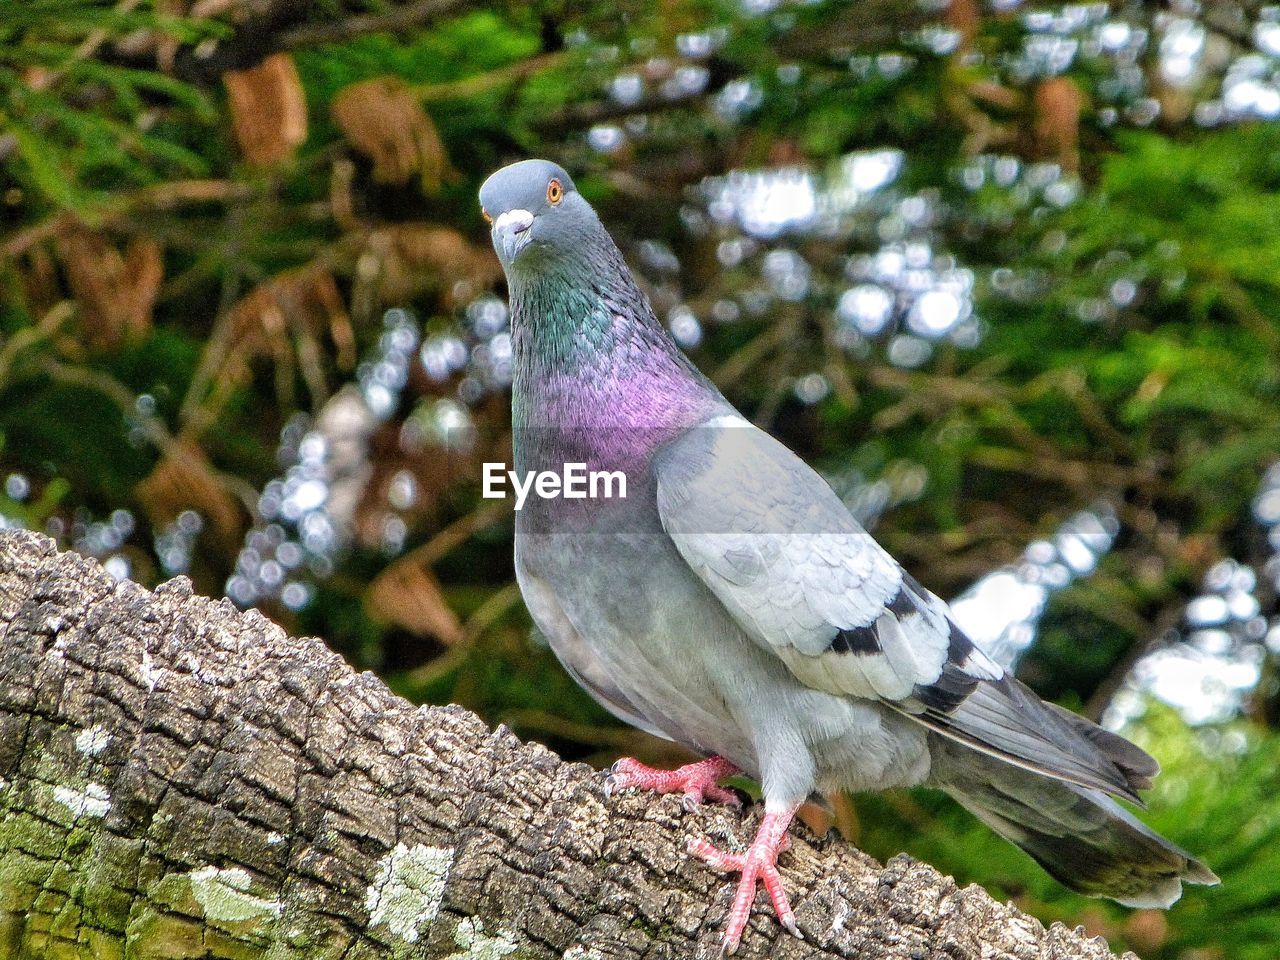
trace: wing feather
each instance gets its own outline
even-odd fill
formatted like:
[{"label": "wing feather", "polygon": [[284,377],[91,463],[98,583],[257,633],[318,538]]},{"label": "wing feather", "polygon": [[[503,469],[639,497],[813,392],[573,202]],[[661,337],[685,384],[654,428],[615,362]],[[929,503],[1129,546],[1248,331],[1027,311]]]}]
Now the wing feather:
[{"label": "wing feather", "polygon": [[1137,748],[1115,756],[1109,741],[1090,732],[1089,722],[1046,704],[979,650],[956,626],[945,603],[914,580],[858,524],[828,485],[789,450],[739,417],[720,417],[674,441],[654,461],[661,523],[683,558],[755,642],[778,656],[801,682],[825,692],[878,701],[965,745],[1040,773],[1136,799],[1136,789],[1146,785],[1155,763]]}]

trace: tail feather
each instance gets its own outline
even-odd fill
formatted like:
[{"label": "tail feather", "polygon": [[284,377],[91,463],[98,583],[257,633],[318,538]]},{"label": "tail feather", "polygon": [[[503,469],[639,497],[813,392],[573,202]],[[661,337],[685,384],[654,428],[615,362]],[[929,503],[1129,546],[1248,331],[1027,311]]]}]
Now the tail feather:
[{"label": "tail feather", "polygon": [[1048,701],[1043,704],[1066,722],[1076,733],[1083,737],[1104,753],[1108,758],[1125,776],[1131,790],[1135,791],[1149,788],[1159,772],[1159,764],[1146,752],[1128,740],[1104,729],[1086,718]]},{"label": "tail feather", "polygon": [[1138,791],[1148,787],[1159,766],[1140,748],[1077,715],[1040,699],[1036,694],[1011,675],[991,681],[968,681],[967,694],[947,712],[929,708],[920,713],[907,711],[908,715],[953,741],[1029,771],[1075,783],[1081,787],[1098,789],[1142,804]]},{"label": "tail feather", "polygon": [[[1088,895],[1107,897],[1133,907],[1168,907],[1181,896],[1183,882],[1212,885],[1219,879],[1202,863],[1149,828],[1100,790],[1044,776],[937,738],[933,742],[933,783],[944,789],[992,829],[1021,848],[1055,878],[1069,888]],[[1093,738],[1101,747],[1114,746],[1108,740]],[[1128,744],[1123,739],[1107,733],[1106,737]]]}]

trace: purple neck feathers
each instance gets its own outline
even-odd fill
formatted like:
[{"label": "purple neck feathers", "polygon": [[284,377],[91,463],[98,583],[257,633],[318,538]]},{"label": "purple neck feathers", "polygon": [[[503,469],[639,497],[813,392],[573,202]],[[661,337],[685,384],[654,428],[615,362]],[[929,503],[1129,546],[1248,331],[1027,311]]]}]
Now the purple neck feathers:
[{"label": "purple neck feathers", "polygon": [[514,354],[513,413],[517,463],[573,457],[599,467],[622,467],[646,460],[651,451],[683,430],[728,409],[723,398],[671,340],[633,280],[611,238],[600,228],[597,236],[587,238],[577,257],[554,264],[539,264],[537,270],[518,271],[510,280]]}]

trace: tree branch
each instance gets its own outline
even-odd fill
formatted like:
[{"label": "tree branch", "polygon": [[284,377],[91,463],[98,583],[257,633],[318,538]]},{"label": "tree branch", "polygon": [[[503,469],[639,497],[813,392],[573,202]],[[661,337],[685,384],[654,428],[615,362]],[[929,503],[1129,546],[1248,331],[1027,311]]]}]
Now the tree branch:
[{"label": "tree branch", "polygon": [[[187,81],[208,84],[216,83],[226,70],[243,70],[254,66],[275,52],[343,41],[361,35],[378,32],[396,32],[422,27],[438,19],[458,12],[468,5],[468,0],[389,0],[384,11],[378,13],[348,12],[347,6],[363,12],[366,4],[340,3],[336,11],[305,0],[246,0],[233,5],[232,35],[225,40],[182,47],[173,59],[172,69],[176,76]],[[105,54],[104,59],[146,69],[154,65],[154,55],[115,48]],[[4,141],[0,139],[0,153],[4,148]]]},{"label": "tree branch", "polygon": [[[742,839],[748,830],[736,814],[708,809],[681,816],[678,799],[627,796],[604,801],[598,777],[455,707],[416,708],[312,639],[294,639],[258,614],[195,596],[182,577],[151,592],[128,582],[117,583],[92,560],[57,552],[50,540],[32,532],[7,531],[0,533],[0,949],[5,956],[217,958],[546,958],[650,960],[712,956],[731,887],[683,853],[689,836]],[[883,868],[841,842],[798,837],[783,868],[806,941],[789,938],[761,911],[749,929],[744,956],[786,958],[1110,958],[1104,943],[1033,920],[902,855]]]},{"label": "tree branch", "polygon": [[383,13],[353,16],[334,22],[303,23],[284,32],[280,38],[280,45],[284,50],[343,41],[359,35],[380,32],[397,32],[420,27],[442,17],[453,13],[467,5],[467,0],[421,0],[392,8]]}]

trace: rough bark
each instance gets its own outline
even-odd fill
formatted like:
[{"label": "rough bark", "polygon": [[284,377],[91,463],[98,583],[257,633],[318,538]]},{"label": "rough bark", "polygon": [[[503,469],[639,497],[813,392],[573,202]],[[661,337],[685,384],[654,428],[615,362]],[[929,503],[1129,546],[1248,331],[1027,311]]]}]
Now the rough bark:
[{"label": "rough bark", "polygon": [[[558,958],[582,960],[712,957],[730,885],[684,854],[684,844],[695,833],[738,844],[750,831],[736,814],[712,808],[681,815],[678,799],[626,796],[604,801],[599,776],[454,707],[413,707],[369,674],[358,674],[316,639],[294,639],[259,614],[195,596],[183,578],[149,592],[29,532],[0,534],[0,958],[347,958]],[[742,953],[751,958],[1110,958],[1106,945],[1057,925],[1050,928],[903,855],[883,867],[838,840],[803,836],[783,860],[805,942],[783,935],[767,912],[756,913]]]}]

